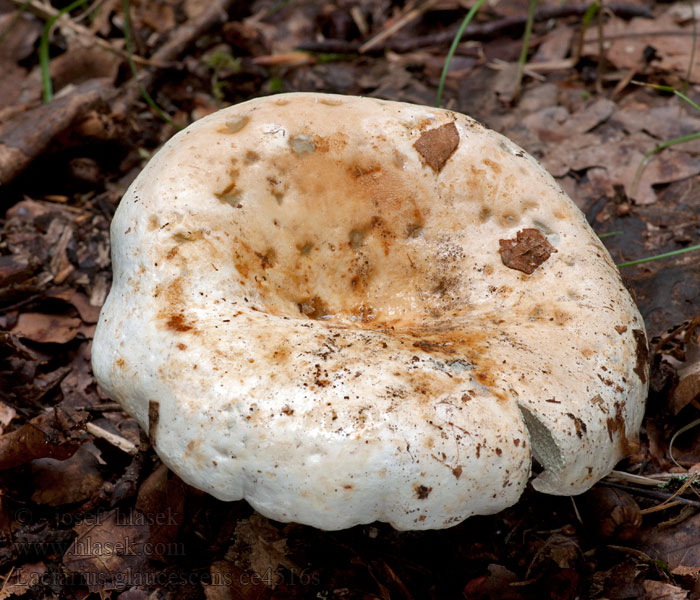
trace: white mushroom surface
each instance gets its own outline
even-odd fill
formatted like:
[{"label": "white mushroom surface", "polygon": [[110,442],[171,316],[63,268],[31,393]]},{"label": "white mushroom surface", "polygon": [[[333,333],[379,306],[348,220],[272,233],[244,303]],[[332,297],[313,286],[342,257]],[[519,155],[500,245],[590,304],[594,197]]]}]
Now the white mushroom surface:
[{"label": "white mushroom surface", "polygon": [[207,116],[176,135],[154,156],[123,197],[111,227],[114,284],[100,317],[93,347],[93,371],[104,390],[138,420],[164,462],[186,482],[223,500],[245,499],[264,516],[332,530],[380,519],[401,530],[451,527],[472,514],[492,514],[517,502],[537,464],[533,487],[544,493],[568,495],[586,491],[628,452],[641,423],[647,386],[648,354],[643,322],[611,259],[583,216],[540,165],[512,142],[463,115],[445,110],[374,99],[297,93],[252,100]]}]

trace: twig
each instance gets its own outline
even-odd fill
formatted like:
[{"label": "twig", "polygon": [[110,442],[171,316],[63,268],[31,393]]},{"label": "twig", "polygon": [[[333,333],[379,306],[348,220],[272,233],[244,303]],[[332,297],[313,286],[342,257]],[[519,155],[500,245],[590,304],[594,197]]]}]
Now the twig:
[{"label": "twig", "polygon": [[138,453],[138,447],[127,439],[123,437],[106,430],[91,422],[87,422],[86,427],[87,431],[95,437],[98,438],[103,439],[117,448],[130,455],[134,455]]},{"label": "twig", "polygon": [[622,481],[638,485],[657,487],[666,483],[662,480],[659,480],[644,476],[628,473],[626,472],[613,470],[607,477],[602,480],[602,483],[610,482],[611,483],[617,483]]},{"label": "twig", "polygon": [[651,563],[653,560],[649,555],[637,549],[623,546],[613,545],[606,546],[611,549],[627,553],[636,556],[644,561]]},{"label": "twig", "polygon": [[525,66],[529,49],[529,42],[534,22],[534,18],[537,2],[537,0],[529,0],[528,14],[522,42],[521,53],[519,59],[513,91],[511,102],[515,102],[520,94],[523,75],[525,70]]},{"label": "twig", "polygon": [[[60,26],[68,28],[90,43],[126,59],[128,54],[122,49],[116,46],[112,43],[98,36],[89,29],[67,18],[63,18],[58,21]],[[15,5],[22,6],[26,5],[25,10],[29,10],[42,19],[47,20],[58,16],[59,11],[47,4],[40,3],[36,0],[11,0]],[[133,58],[135,62],[141,65],[162,68],[168,67],[173,65],[134,55]]]},{"label": "twig", "polygon": [[10,570],[8,574],[3,579],[2,587],[0,589],[0,593],[1,595],[4,591],[7,583],[14,573],[15,569],[15,565],[13,565]]},{"label": "twig", "polygon": [[639,512],[643,515],[668,509],[681,503],[677,499],[696,481],[698,473],[694,473],[692,476],[688,477],[677,491],[671,496],[656,506],[641,510]]},{"label": "twig", "polygon": [[[443,46],[452,42],[460,25],[456,24],[439,33],[422,36],[392,39],[372,49],[375,53],[388,49],[399,53],[403,53],[430,46]],[[479,24],[472,24],[465,30],[464,35],[471,39],[485,39],[509,32],[522,32],[528,19],[522,16],[504,18],[489,23]],[[361,44],[337,39],[320,40],[300,44],[299,49],[316,52],[346,53],[350,54],[359,52]],[[534,22],[540,22],[555,19],[584,15],[589,5],[566,5],[562,6],[543,7],[535,11]],[[639,17],[653,19],[653,14],[649,9],[624,3],[612,3],[606,7],[608,11],[623,19]]]},{"label": "twig", "polygon": [[[672,494],[661,491],[639,488],[632,486],[617,484],[610,482],[602,482],[599,484],[609,487],[626,491],[629,494],[653,499],[665,501],[674,496]],[[693,500],[682,497],[675,497],[674,500],[682,504],[700,508],[700,501]]]},{"label": "twig", "polygon": [[390,26],[373,37],[359,47],[359,52],[364,53],[381,44],[391,37],[401,29],[434,6],[440,0],[426,0],[422,5],[409,11]]}]

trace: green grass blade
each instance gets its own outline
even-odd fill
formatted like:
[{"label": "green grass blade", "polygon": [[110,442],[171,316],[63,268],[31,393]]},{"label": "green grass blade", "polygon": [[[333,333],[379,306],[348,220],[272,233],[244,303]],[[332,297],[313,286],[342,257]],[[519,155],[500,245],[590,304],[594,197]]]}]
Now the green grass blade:
[{"label": "green grass blade", "polygon": [[515,81],[513,89],[513,100],[517,99],[520,93],[525,66],[529,49],[529,43],[534,21],[535,11],[537,6],[538,0],[529,0],[529,5],[526,26],[523,38],[520,56],[519,58]]},{"label": "green grass blade", "polygon": [[620,229],[615,231],[598,234],[599,239],[603,239],[614,236],[619,235],[623,233]]},{"label": "green grass blade", "polygon": [[668,252],[657,255],[619,264],[616,266],[620,268],[628,267],[676,256],[689,252],[700,250],[700,245],[695,245],[682,249]]},{"label": "green grass blade", "polygon": [[671,86],[665,85],[648,83],[635,80],[634,79],[631,83],[642,86],[647,87],[661,91],[673,93],[692,106],[697,110],[700,111],[700,106],[691,99],[681,92],[677,90]]},{"label": "green grass blade", "polygon": [[458,47],[464,32],[471,21],[485,0],[478,0],[474,6],[469,10],[458,30],[453,40],[445,60],[445,63],[441,75],[437,92],[436,107],[440,108],[442,104],[442,98],[445,84],[450,64]]},{"label": "green grass blade", "polygon": [[47,20],[42,31],[39,48],[39,58],[41,74],[43,103],[49,103],[53,98],[53,91],[50,73],[49,40],[50,31],[58,19],[63,15],[70,12],[87,2],[87,0],[76,0],[58,11],[56,15]]},{"label": "green grass blade", "polygon": [[601,6],[598,1],[594,1],[589,5],[584,14],[582,20],[582,26],[584,33],[597,13]]}]

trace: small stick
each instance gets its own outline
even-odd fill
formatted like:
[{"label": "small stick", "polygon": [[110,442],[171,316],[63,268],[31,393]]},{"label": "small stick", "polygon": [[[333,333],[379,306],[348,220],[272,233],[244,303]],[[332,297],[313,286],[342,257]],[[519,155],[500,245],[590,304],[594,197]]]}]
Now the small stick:
[{"label": "small stick", "polygon": [[[63,18],[58,21],[58,25],[67,27],[79,36],[87,39],[91,43],[96,45],[123,58],[127,58],[127,53],[122,49],[117,47],[112,43],[98,36],[87,28],[67,18]],[[30,0],[26,7],[42,19],[48,19],[56,16],[59,11],[47,4],[40,3],[36,0]],[[171,65],[157,61],[150,60],[133,54],[134,61],[142,65],[165,68]],[[16,5],[21,6],[25,4],[25,0],[10,0]]]},{"label": "small stick", "polygon": [[[403,53],[426,47],[449,45],[455,36],[460,24],[455,24],[444,31],[436,34],[391,40],[372,49],[377,52],[389,49],[399,53]],[[470,23],[463,35],[470,40],[491,38],[524,27],[526,23],[527,18],[518,16],[500,19],[492,22],[480,24]],[[362,44],[336,39],[319,40],[300,44],[299,49],[315,52],[358,53]],[[588,5],[566,5],[541,8],[535,11],[534,20],[538,22],[561,18],[585,15]],[[612,3],[605,6],[607,10],[622,18],[642,17],[652,19],[653,15],[649,9],[624,3]],[[606,39],[616,39],[620,37],[639,37],[639,34],[619,34]],[[662,32],[666,35],[678,35],[678,32]],[[656,32],[650,32],[643,35],[654,35]]]},{"label": "small stick", "polygon": [[127,439],[106,430],[91,422],[87,422],[86,427],[87,431],[95,437],[103,439],[117,448],[130,455],[136,455],[138,452],[138,447]]},{"label": "small stick", "polygon": [[382,31],[360,46],[359,52],[364,53],[384,42],[409,23],[417,18],[436,4],[440,0],[426,0],[422,5],[408,12],[389,27]]},{"label": "small stick", "polygon": [[[601,482],[601,485],[618,489],[623,490],[633,495],[659,500],[666,501],[674,495],[665,492],[638,488],[632,486],[628,486],[607,482]],[[678,503],[695,507],[700,508],[700,501],[692,500],[681,497],[675,497],[675,499]]]}]

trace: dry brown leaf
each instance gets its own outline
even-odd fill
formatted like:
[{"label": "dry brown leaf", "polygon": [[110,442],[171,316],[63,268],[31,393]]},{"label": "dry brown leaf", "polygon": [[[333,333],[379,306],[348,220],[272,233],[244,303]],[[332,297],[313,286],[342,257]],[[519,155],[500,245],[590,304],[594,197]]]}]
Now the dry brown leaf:
[{"label": "dry brown leaf", "polygon": [[11,332],[19,337],[29,339],[35,342],[44,343],[56,343],[63,344],[69,342],[75,338],[82,323],[79,318],[70,317],[59,315],[51,315],[27,312],[19,315],[18,322]]},{"label": "dry brown leaf", "polygon": [[573,35],[573,30],[561,24],[555,28],[544,36],[535,54],[529,62],[533,63],[554,61],[566,58],[570,48]]},{"label": "dry brown leaf", "polygon": [[693,569],[697,576],[700,576],[700,537],[698,533],[700,529],[700,513],[671,527],[665,528],[652,527],[643,534],[640,540],[640,548],[652,557],[666,562],[672,570],[681,567]]},{"label": "dry brown leaf", "polygon": [[671,584],[653,580],[644,580],[643,586],[646,593],[645,600],[685,600],[689,597],[689,592]]},{"label": "dry brown leaf", "polygon": [[656,202],[656,193],[652,186],[684,179],[700,172],[700,158],[692,156],[684,152],[663,152],[653,157],[642,172],[636,190],[633,194],[632,185],[638,168],[644,157],[644,153],[654,148],[656,141],[642,133],[637,133],[620,139],[615,139],[601,143],[601,139],[593,134],[586,134],[565,140],[558,148],[543,160],[543,164],[555,177],[565,174],[570,170],[581,171],[595,167],[606,169],[611,185],[622,185],[626,193],[639,204],[651,204]]},{"label": "dry brown leaf", "polygon": [[16,416],[17,414],[14,408],[1,401],[0,402],[0,435],[4,431],[7,426]]},{"label": "dry brown leaf", "polygon": [[131,511],[123,512],[119,509],[95,515],[74,527],[77,536],[63,557],[63,566],[73,573],[82,573],[85,577],[88,589],[93,592],[115,589],[121,589],[134,580],[147,577],[149,553],[145,545],[149,539],[149,525],[138,519]]},{"label": "dry brown leaf", "polygon": [[[635,18],[628,21],[612,16],[604,26],[604,37],[608,46],[606,50],[606,58],[619,69],[634,69],[638,68],[646,47],[649,46],[655,49],[659,58],[651,63],[651,69],[669,72],[685,77],[690,65],[690,80],[694,83],[700,83],[700,62],[696,59],[691,65],[692,39],[692,27],[679,25],[669,11],[653,19]],[[586,33],[583,56],[598,57],[597,27],[590,27]]]},{"label": "dry brown leaf", "polygon": [[137,30],[141,29],[145,27],[153,30],[159,33],[166,33],[175,27],[175,14],[173,6],[166,2],[148,0],[134,3],[132,11],[132,26]]},{"label": "dry brown leaf", "polygon": [[464,588],[463,595],[466,600],[485,600],[493,598],[498,598],[502,600],[520,600],[523,596],[519,588],[510,585],[518,581],[517,575],[501,565],[495,564],[488,565],[488,574],[480,577],[475,578],[469,581]]},{"label": "dry brown leaf", "polygon": [[286,538],[282,538],[279,531],[264,517],[256,513],[249,518],[241,521],[237,524],[235,529],[236,543],[227,555],[227,558],[245,556],[252,571],[262,578],[265,584],[272,588],[276,586],[280,578],[278,571],[280,565],[290,570],[295,570],[296,566],[287,558],[288,550],[286,544]]},{"label": "dry brown leaf", "polygon": [[87,414],[70,406],[65,402],[38,415],[14,431],[0,435],[0,470],[10,469],[39,458],[50,457],[60,459],[66,459],[74,453],[85,438],[85,434],[82,428],[83,424],[87,418]]},{"label": "dry brown leaf", "polygon": [[5,600],[11,598],[18,598],[28,592],[32,582],[39,582],[48,570],[44,562],[36,562],[34,563],[26,563],[12,570],[3,578],[4,582],[0,590],[0,600]]},{"label": "dry brown leaf", "polygon": [[34,502],[51,506],[58,506],[82,501],[90,498],[100,490],[103,484],[103,479],[98,468],[99,462],[96,455],[99,451],[92,444],[88,443],[80,447],[73,456],[65,460],[58,460],[51,458],[45,458],[34,460],[31,465],[31,477],[34,491],[31,498]]},{"label": "dry brown leaf", "polygon": [[599,137],[594,135],[588,136],[582,136],[598,125],[606,121],[613,113],[615,109],[615,103],[606,99],[599,99],[587,104],[583,109],[576,112],[572,115],[562,106],[548,106],[526,116],[523,120],[523,125],[536,133],[539,139],[544,142],[555,142],[557,146],[552,146],[552,155],[558,155],[558,143],[567,142],[573,146],[581,146],[587,143],[599,143]]},{"label": "dry brown leaf", "polygon": [[25,59],[34,52],[35,43],[41,33],[42,27],[36,18],[27,13],[21,13],[17,19],[15,11],[0,15],[0,33],[5,32],[0,48],[0,72],[2,76],[0,80],[0,109],[14,105],[18,100],[23,83],[26,77],[26,70],[17,63]]},{"label": "dry brown leaf", "polygon": [[151,521],[150,541],[157,550],[163,549],[166,551],[154,553],[152,558],[166,562],[173,558],[169,555],[169,549],[174,549],[172,543],[176,538],[184,517],[186,486],[178,477],[171,473],[165,465],[161,465],[144,481],[139,490],[135,507],[139,511]]},{"label": "dry brown leaf", "polygon": [[220,560],[213,563],[210,568],[210,581],[202,583],[206,599],[211,600],[262,600],[270,597],[270,591],[262,580],[254,576],[227,560]]}]

